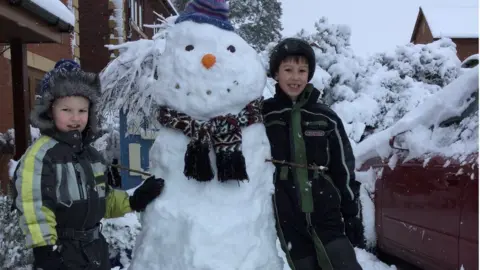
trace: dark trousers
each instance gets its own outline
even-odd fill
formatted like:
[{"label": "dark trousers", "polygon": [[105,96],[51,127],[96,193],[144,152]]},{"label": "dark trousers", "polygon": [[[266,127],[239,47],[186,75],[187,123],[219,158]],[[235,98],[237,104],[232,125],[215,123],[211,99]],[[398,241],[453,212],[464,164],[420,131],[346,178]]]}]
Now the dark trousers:
[{"label": "dark trousers", "polygon": [[[343,238],[338,238],[325,245],[325,248],[330,261],[334,269],[335,270],[362,270],[362,268],[359,264],[356,258],[355,252],[350,242],[346,237],[341,237]],[[296,270],[321,270],[317,262],[316,256],[310,256],[305,258],[293,261]]]}]

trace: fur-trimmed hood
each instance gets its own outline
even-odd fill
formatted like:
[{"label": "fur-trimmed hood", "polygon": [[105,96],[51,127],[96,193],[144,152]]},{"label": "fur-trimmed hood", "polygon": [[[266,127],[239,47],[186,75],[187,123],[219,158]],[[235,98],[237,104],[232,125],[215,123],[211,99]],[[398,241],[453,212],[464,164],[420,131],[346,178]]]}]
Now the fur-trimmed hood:
[{"label": "fur-trimmed hood", "polygon": [[46,75],[46,79],[39,85],[44,91],[41,97],[35,101],[35,105],[30,115],[31,124],[35,127],[39,128],[41,133],[54,128],[54,123],[51,114],[51,106],[56,99],[69,96],[81,96],[89,99],[90,103],[88,124],[85,130],[96,134],[98,129],[97,127],[96,110],[100,98],[101,90],[101,85],[99,76],[97,74],[85,72],[79,69],[64,72],[53,70]]}]

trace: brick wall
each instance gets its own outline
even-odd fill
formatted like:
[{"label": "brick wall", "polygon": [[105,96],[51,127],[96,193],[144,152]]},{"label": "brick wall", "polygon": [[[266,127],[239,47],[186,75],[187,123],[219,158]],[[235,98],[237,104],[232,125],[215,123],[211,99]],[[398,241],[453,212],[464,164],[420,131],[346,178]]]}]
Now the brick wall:
[{"label": "brick wall", "polygon": [[70,42],[70,34],[62,34],[62,44],[27,44],[27,50],[31,52],[53,60],[55,62],[63,58],[67,58],[72,59],[72,52]]},{"label": "brick wall", "polygon": [[92,72],[99,72],[109,63],[109,52],[105,45],[109,43],[109,20],[110,12],[108,8],[108,0],[82,0],[79,6],[79,25],[81,36],[80,48],[81,54],[81,65],[84,70]]}]

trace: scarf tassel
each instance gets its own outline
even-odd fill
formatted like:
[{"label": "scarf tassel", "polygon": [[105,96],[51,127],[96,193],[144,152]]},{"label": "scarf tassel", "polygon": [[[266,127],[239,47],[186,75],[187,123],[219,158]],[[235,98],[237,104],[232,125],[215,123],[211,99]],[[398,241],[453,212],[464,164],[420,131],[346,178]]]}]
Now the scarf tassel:
[{"label": "scarf tassel", "polygon": [[211,166],[209,155],[210,148],[198,141],[192,141],[187,145],[187,150],[184,161],[185,161],[184,175],[188,178],[192,178],[203,182],[212,180],[214,176]]},{"label": "scarf tassel", "polygon": [[237,180],[239,181],[248,180],[248,175],[246,171],[246,166],[244,157],[241,151],[221,151],[221,150],[216,153],[216,162],[218,173],[217,172],[219,182],[224,182],[228,180]]}]

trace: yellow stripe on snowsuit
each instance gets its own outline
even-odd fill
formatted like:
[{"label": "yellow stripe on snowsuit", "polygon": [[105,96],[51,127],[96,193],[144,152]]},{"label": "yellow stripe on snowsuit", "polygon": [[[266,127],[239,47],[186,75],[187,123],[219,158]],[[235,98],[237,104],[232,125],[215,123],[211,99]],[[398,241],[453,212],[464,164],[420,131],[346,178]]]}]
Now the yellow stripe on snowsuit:
[{"label": "yellow stripe on snowsuit", "polygon": [[[49,137],[43,135],[31,146],[20,162],[20,166],[15,185],[19,194],[16,201],[16,205],[23,214],[20,218],[20,225],[26,236],[26,243],[27,247],[32,247],[56,244],[57,236],[55,227],[56,223],[55,214],[48,208],[43,205],[42,190],[42,176],[44,159],[46,152],[54,146],[57,142]],[[51,181],[54,181],[54,174],[47,177],[52,177]]]}]

